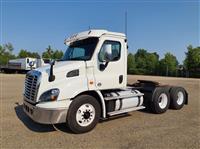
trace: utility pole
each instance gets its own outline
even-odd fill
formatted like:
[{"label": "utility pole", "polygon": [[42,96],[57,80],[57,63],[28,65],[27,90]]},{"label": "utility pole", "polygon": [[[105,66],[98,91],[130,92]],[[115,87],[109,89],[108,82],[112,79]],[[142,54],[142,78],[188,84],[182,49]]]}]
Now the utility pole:
[{"label": "utility pole", "polygon": [[125,13],[125,34],[127,37],[127,10]]}]

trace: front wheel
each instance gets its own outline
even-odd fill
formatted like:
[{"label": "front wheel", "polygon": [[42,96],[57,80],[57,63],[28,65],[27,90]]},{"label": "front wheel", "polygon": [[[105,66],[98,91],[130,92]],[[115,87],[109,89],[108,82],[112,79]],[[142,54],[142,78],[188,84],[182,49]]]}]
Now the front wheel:
[{"label": "front wheel", "polygon": [[75,133],[82,133],[87,132],[91,130],[95,127],[99,120],[100,116],[100,106],[98,102],[94,97],[87,95],[82,95],[77,97],[76,97],[71,104],[68,111],[67,118],[67,126]]}]

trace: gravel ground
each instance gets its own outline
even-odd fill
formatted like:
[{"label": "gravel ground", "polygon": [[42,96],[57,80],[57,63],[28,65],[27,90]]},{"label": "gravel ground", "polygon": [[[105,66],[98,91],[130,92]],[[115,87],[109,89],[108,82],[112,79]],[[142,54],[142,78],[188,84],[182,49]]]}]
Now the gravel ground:
[{"label": "gravel ground", "polygon": [[200,148],[200,79],[171,78],[144,76],[137,76],[133,75],[128,77],[128,82],[131,83],[138,79],[143,79],[154,80],[169,84],[178,85],[185,87],[189,94],[189,104],[179,111],[175,110],[169,110],[165,113],[160,115],[148,113],[143,111],[135,111],[126,116],[105,121],[99,123],[95,129],[88,133],[75,135],[71,133],[65,126],[65,124],[54,125],[42,125],[34,122],[26,116],[22,109],[22,96],[24,79],[25,75],[18,75],[14,74],[10,75],[0,74],[0,81],[1,85],[0,94],[0,117],[1,135],[0,137],[1,149],[8,148],[138,148],[153,148],[151,149],[160,148],[181,148],[179,149],[188,148]]}]

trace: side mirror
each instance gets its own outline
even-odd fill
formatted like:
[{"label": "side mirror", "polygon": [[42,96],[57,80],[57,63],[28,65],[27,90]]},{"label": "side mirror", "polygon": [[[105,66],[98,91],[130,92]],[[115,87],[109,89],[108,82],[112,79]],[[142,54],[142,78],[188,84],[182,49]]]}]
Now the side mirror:
[{"label": "side mirror", "polygon": [[35,63],[35,61],[30,61],[29,64],[30,67],[33,67]]},{"label": "side mirror", "polygon": [[55,80],[55,75],[53,73],[53,65],[55,64],[55,60],[51,60],[50,63],[50,69],[49,82],[51,82]]},{"label": "side mirror", "polygon": [[102,49],[103,48],[101,52],[100,50],[99,56],[99,60],[102,62],[108,62],[112,60],[112,45],[110,44],[107,44],[103,45]]},{"label": "side mirror", "polygon": [[31,61],[30,60],[29,65],[31,69],[32,70],[35,63],[35,61]]}]

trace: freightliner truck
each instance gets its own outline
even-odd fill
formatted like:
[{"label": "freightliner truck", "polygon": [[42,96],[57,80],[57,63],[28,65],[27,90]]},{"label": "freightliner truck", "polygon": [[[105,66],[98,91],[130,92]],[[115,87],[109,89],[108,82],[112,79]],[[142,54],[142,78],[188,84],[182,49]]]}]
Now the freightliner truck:
[{"label": "freightliner truck", "polygon": [[127,57],[128,49],[126,36],[122,33],[111,32],[104,30],[90,30],[73,35],[65,40],[65,43],[68,47],[63,57],[60,61],[52,61],[49,65],[32,70],[27,73],[25,81],[23,107],[24,111],[30,118],[39,123],[46,124],[66,123],[66,126],[75,133],[83,133],[92,130],[96,125],[100,119],[103,120],[118,115],[141,109],[147,109],[154,113],[160,114],[166,112],[168,108],[181,109],[184,105],[188,103],[188,95],[186,91],[183,87],[166,85],[163,85],[157,82],[145,80],[139,80],[133,84],[127,85]]},{"label": "freightliner truck", "polygon": [[48,63],[48,59],[40,59],[28,57],[24,58],[22,58],[9,60],[8,64],[5,66],[0,66],[0,72],[11,73],[19,73],[17,72],[25,73],[33,69],[35,69],[42,66],[47,65],[46,63]]}]

